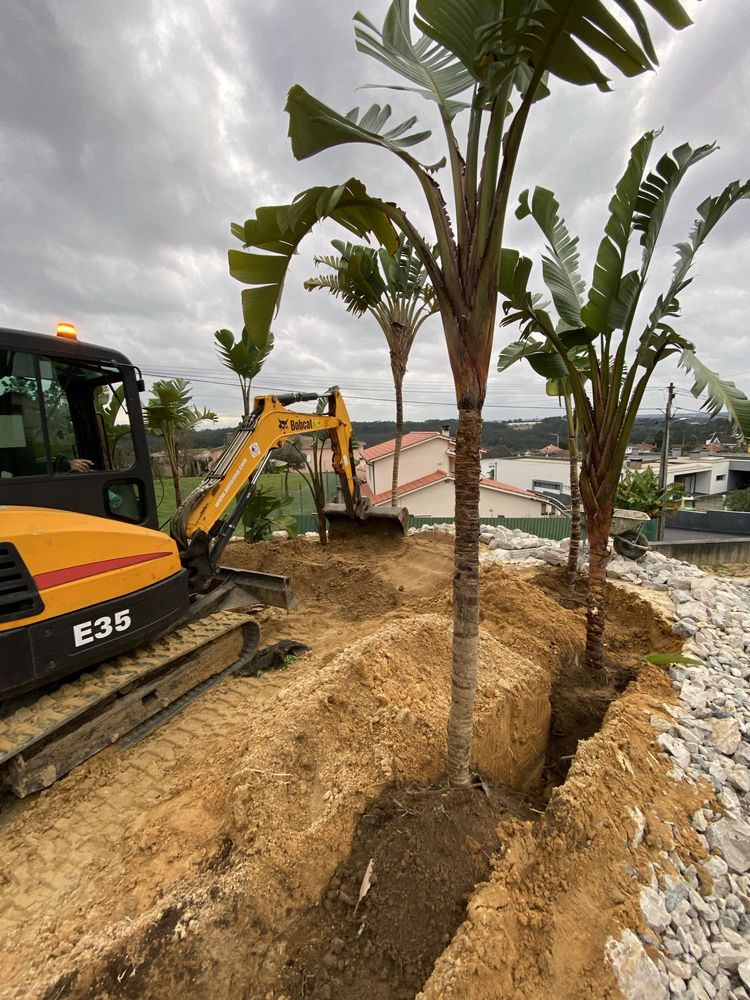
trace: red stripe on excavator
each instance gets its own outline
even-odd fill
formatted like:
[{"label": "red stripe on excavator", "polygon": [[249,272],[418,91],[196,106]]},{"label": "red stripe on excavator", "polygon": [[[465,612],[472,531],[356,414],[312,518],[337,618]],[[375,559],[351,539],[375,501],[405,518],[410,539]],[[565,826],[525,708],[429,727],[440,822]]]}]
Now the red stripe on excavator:
[{"label": "red stripe on excavator", "polygon": [[61,585],[129,566],[150,561],[170,555],[170,552],[153,552],[121,557],[69,567],[40,574],[34,577],[37,588],[41,591]]}]

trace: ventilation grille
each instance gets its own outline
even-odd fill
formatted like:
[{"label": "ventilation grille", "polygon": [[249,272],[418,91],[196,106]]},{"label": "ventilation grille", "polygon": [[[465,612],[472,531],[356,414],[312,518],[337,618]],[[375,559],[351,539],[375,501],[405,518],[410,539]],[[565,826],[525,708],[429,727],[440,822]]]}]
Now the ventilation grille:
[{"label": "ventilation grille", "polygon": [[44,606],[35,584],[14,545],[7,543],[0,543],[0,622],[6,622],[35,615],[42,611]]}]

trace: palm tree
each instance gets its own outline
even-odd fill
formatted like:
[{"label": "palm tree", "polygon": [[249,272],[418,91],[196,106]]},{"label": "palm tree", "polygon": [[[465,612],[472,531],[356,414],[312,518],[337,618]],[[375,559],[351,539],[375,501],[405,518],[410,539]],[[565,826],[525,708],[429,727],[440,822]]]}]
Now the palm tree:
[{"label": "palm tree", "polygon": [[274,346],[274,336],[269,329],[261,333],[256,330],[249,332],[247,327],[243,327],[241,337],[236,340],[232,331],[225,329],[217,330],[214,335],[223,364],[238,376],[243,400],[243,414],[246,418],[250,413],[250,390],[252,381],[259,373],[264,363]]},{"label": "palm tree", "polygon": [[315,263],[329,267],[333,273],[308,279],[304,284],[306,290],[325,289],[345,303],[347,310],[358,317],[368,311],[378,322],[388,343],[396,400],[395,441],[391,498],[392,507],[398,505],[399,462],[403,431],[403,380],[406,373],[409,354],[415,337],[422,324],[438,309],[433,289],[428,280],[426,270],[406,237],[402,236],[396,253],[390,255],[386,250],[334,240],[333,245],[339,256],[315,257]]},{"label": "palm tree", "polygon": [[163,438],[174,486],[176,506],[180,506],[182,502],[180,483],[180,455],[179,451],[180,435],[193,428],[199,423],[205,420],[216,422],[218,415],[206,409],[202,411],[191,405],[192,397],[189,391],[190,381],[180,378],[170,380],[161,380],[154,383],[151,389],[151,396],[145,408],[145,422],[149,433]]},{"label": "palm tree", "polygon": [[[655,67],[657,60],[643,10],[648,6],[677,30],[691,23],[678,0],[416,0],[413,36],[409,0],[392,0],[381,30],[359,13],[354,16],[357,48],[408,81],[391,87],[416,91],[436,107],[448,154],[437,163],[422,164],[410,151],[432,133],[415,130],[415,116],[394,124],[389,104],[339,114],[296,85],[289,92],[287,107],[293,155],[300,160],[344,144],[363,143],[386,150],[412,171],[423,193],[437,244],[435,252],[405,210],[392,201],[371,196],[355,177],[331,187],[315,187],[301,192],[290,205],[261,207],[244,225],[234,224],[231,232],[247,249],[229,251],[230,274],[251,287],[243,291],[243,312],[248,329],[267,330],[277,307],[289,262],[302,240],[321,219],[332,219],[359,238],[372,237],[394,254],[400,232],[406,236],[425,267],[439,307],[454,382],[459,413],[455,465],[455,527],[452,692],[448,731],[447,774],[451,785],[468,785],[479,633],[479,497],[481,425],[494,333],[503,233],[512,180],[527,121],[534,103],[547,96],[553,77],[577,85],[611,89],[603,65],[633,77]],[[444,193],[434,173],[447,164],[449,173]],[[456,118],[467,112],[466,129],[455,130]]]},{"label": "palm tree", "polygon": [[[628,165],[614,192],[587,299],[583,302],[584,285],[577,268],[577,240],[571,239],[552,191],[537,187],[531,200],[524,191],[516,214],[521,218],[531,214],[548,241],[547,254],[543,259],[543,277],[559,317],[555,324],[540,297],[526,290],[532,262],[509,249],[503,252],[500,287],[505,299],[506,323],[521,323],[521,338],[505,350],[504,368],[511,353],[515,361],[525,358],[536,372],[547,379],[563,379],[574,400],[584,435],[580,484],[589,544],[587,635],[587,664],[594,669],[602,669],[605,620],[605,575],[614,503],[628,441],[645,392],[656,367],[668,357],[678,355],[678,364],[694,376],[693,395],[706,395],[705,407],[715,417],[725,406],[737,430],[746,438],[750,433],[750,400],[731,382],[724,381],[699,361],[692,345],[672,325],[680,315],[679,295],[692,282],[689,272],[698,249],[727,211],[740,200],[750,197],[750,183],[731,182],[719,195],[703,200],[688,240],[677,245],[677,258],[669,288],[657,298],[637,341],[631,345],[635,317],[670,201],[688,169],[714,151],[713,144],[692,149],[687,143],[662,156],[651,171],[645,172],[656,134],[648,131],[632,148]],[[625,272],[629,244],[634,233],[640,233],[641,267]],[[579,362],[585,351],[586,364]]]}]

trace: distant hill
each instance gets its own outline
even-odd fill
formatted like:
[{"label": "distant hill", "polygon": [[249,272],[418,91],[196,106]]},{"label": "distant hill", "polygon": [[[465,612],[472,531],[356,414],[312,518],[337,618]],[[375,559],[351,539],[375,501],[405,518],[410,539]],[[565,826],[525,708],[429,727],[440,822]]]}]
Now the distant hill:
[{"label": "distant hill", "polygon": [[[566,447],[567,430],[564,417],[545,417],[529,426],[531,421],[518,419],[511,421],[486,421],[483,426],[482,445],[487,452],[487,457],[500,457],[506,453],[519,454],[532,450],[538,450],[559,441],[560,447]],[[680,418],[672,424],[672,441],[674,446],[686,445],[694,447],[703,443],[716,433],[722,441],[729,442],[734,438],[728,420],[712,419],[697,414],[689,420]],[[393,422],[384,421],[354,422],[356,440],[369,447],[393,437]],[[664,418],[659,414],[645,414],[636,421],[631,437],[631,444],[660,441]],[[211,427],[193,432],[186,436],[185,446],[195,448],[220,447],[225,441],[231,427]],[[451,436],[456,436],[457,420],[432,419],[425,421],[405,421],[405,431],[440,431],[441,427],[448,425]]]}]

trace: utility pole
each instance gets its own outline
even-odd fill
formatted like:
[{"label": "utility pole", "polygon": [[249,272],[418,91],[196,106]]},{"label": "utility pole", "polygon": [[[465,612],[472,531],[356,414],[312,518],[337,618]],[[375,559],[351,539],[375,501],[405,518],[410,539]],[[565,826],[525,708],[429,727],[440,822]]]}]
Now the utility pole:
[{"label": "utility pole", "polygon": [[[670,423],[672,415],[672,406],[675,394],[674,384],[670,383],[668,387],[668,394],[665,415],[665,422],[660,460],[659,477],[659,488],[661,492],[666,488],[667,482],[668,462],[670,451]],[[664,523],[665,519],[662,514],[659,524],[659,540],[662,540],[664,535]]]}]

